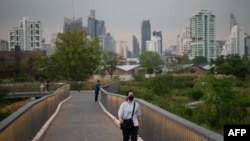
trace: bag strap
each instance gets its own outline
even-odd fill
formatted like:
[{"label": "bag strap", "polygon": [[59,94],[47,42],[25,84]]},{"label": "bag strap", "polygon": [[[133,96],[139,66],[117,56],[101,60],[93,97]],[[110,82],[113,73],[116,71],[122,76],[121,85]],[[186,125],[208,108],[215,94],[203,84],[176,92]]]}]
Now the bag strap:
[{"label": "bag strap", "polygon": [[134,100],[133,109],[133,110],[131,118],[133,118],[135,106],[135,102]]}]

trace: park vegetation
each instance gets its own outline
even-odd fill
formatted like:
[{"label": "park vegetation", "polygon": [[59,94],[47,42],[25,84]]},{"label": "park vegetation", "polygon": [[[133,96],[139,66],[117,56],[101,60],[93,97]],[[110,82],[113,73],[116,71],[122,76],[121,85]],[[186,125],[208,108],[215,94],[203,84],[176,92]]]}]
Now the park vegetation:
[{"label": "park vegetation", "polygon": [[[223,126],[226,124],[250,124],[250,60],[245,56],[241,57],[237,55],[232,55],[225,57],[220,57],[214,61],[216,68],[209,73],[202,76],[200,75],[192,75],[170,74],[172,73],[166,74],[156,75],[156,77],[147,78],[143,77],[145,72],[139,72],[133,75],[134,80],[120,82],[119,94],[125,94],[128,89],[132,89],[135,90],[136,97],[143,99],[164,109],[199,125],[214,131],[223,135]],[[182,63],[186,61],[177,61],[179,60],[183,60],[183,58],[177,58],[171,65],[175,68],[182,68],[183,64],[178,64],[178,62]],[[206,61],[201,57],[193,60],[196,64],[202,64]],[[190,103],[199,101],[197,105],[191,105]]]},{"label": "park vegetation", "polygon": [[[217,77],[213,75],[208,75],[203,77],[191,76],[174,76],[169,74],[163,75],[149,78],[142,81],[133,80],[129,81],[124,81],[120,82],[119,94],[125,94],[128,89],[132,89],[135,90],[136,97],[143,99],[166,110],[184,118],[204,127],[219,133],[222,134],[223,132],[223,125],[228,124],[250,124],[250,95],[249,91],[250,81],[244,81],[240,80],[235,77]],[[201,102],[193,107],[188,105],[188,103],[194,102],[199,101]]]},{"label": "park vegetation", "polygon": [[[159,55],[153,52],[147,51],[139,57],[141,67],[146,68],[133,75],[134,80],[128,81],[121,81],[119,93],[124,94],[129,89],[135,90],[137,98],[141,98],[173,113],[204,127],[215,131],[222,134],[223,130],[223,125],[228,124],[250,124],[250,62],[247,56],[242,57],[237,55],[223,56],[219,57],[215,60],[208,62],[216,67],[208,74],[203,76],[188,76],[178,75],[185,65],[189,63],[200,65],[208,64],[206,60],[202,57],[197,57],[190,61],[187,57],[175,57],[171,58],[167,61],[161,59]],[[88,38],[86,31],[70,30],[63,33],[59,33],[56,42],[56,52],[51,56],[47,57],[38,52],[34,52],[20,60],[15,52],[12,60],[8,60],[0,55],[0,82],[4,82],[7,80],[11,82],[30,82],[39,81],[41,77],[48,78],[52,81],[85,81],[95,74],[105,74],[106,70],[112,78],[114,66],[124,64],[124,60],[119,55],[111,53],[104,54],[101,49],[97,38]],[[8,90],[0,88],[0,108],[9,103],[4,99],[4,94],[8,93]],[[161,71],[165,64],[173,72],[178,72],[176,76],[169,73],[165,74]],[[201,102],[193,107],[187,106],[189,102],[199,101]],[[152,74],[157,73],[156,77],[145,78],[145,73]],[[3,116],[12,113],[8,111],[3,113]]]}]

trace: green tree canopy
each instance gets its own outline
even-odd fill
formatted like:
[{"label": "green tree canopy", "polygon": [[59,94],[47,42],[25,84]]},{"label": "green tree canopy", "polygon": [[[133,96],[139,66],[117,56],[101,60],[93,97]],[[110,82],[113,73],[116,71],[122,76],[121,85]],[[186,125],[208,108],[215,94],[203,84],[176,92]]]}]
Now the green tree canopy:
[{"label": "green tree canopy", "polygon": [[224,56],[218,57],[215,61],[216,66],[217,68],[217,72],[220,74],[232,75],[236,76],[240,78],[244,78],[248,75],[250,75],[250,61],[248,57],[246,56],[242,56],[242,57],[238,55],[229,55],[225,57]]},{"label": "green tree canopy", "polygon": [[142,53],[139,57],[139,61],[141,66],[145,68],[146,68],[147,72],[150,74],[151,74],[155,71],[159,71],[162,66],[164,63],[159,54],[155,52],[150,51],[146,51]]},{"label": "green tree canopy", "polygon": [[196,57],[192,59],[193,64],[198,65],[203,65],[207,64],[207,59],[205,57],[201,56],[196,56]]},{"label": "green tree canopy", "polygon": [[198,78],[196,81],[195,88],[198,89],[202,90],[205,92],[205,96],[203,98],[204,104],[200,107],[198,108],[196,112],[198,112],[200,116],[199,115],[200,121],[204,121],[207,125],[211,125],[215,127],[223,127],[224,124],[231,123],[236,123],[241,121],[246,117],[247,113],[246,107],[242,106],[239,101],[242,97],[241,95],[234,90],[234,87],[237,80],[233,77],[231,77],[217,78],[212,75],[210,75],[203,78]]},{"label": "green tree canopy", "polygon": [[102,66],[106,72],[107,70],[108,74],[109,72],[111,79],[113,75],[113,73],[115,70],[117,65],[121,65],[126,63],[125,62],[123,58],[117,54],[112,52],[107,52],[109,53],[106,53],[103,55]]},{"label": "green tree canopy", "polygon": [[76,80],[74,81],[84,80],[88,79],[94,72],[98,67],[100,64],[102,53],[99,43],[99,40],[96,38],[91,38],[91,39],[87,37],[87,32],[84,30],[68,30],[64,33],[59,33],[57,37],[56,44],[57,49],[56,49],[55,53],[51,56],[51,68],[50,70],[55,74],[54,78],[61,80]]},{"label": "green tree canopy", "polygon": [[177,72],[183,69],[184,65],[190,63],[190,61],[187,56],[177,56],[175,57],[170,57],[166,60],[167,62],[166,61],[166,65],[168,69],[168,70],[172,71]]}]

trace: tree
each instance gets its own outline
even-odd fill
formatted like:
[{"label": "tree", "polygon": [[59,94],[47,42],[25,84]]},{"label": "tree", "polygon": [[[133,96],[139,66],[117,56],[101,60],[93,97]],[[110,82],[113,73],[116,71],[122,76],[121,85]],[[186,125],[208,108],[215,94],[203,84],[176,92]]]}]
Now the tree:
[{"label": "tree", "polygon": [[203,65],[207,64],[207,59],[205,57],[201,56],[195,56],[197,57],[193,58],[192,62],[194,63],[192,64],[199,65]]},{"label": "tree", "polygon": [[107,53],[106,53],[103,55],[102,66],[104,69],[105,70],[110,74],[110,78],[112,78],[112,77],[117,65],[121,65],[124,64],[124,59],[122,57],[115,53],[109,52]]},{"label": "tree", "polygon": [[56,44],[57,49],[56,49],[55,53],[51,56],[51,63],[52,65],[50,70],[54,72],[56,74],[55,78],[61,80],[76,80],[76,81],[88,79],[94,72],[98,67],[100,65],[101,57],[102,52],[99,44],[99,40],[96,38],[91,38],[91,39],[87,37],[87,32],[84,30],[68,30],[64,33],[59,33],[57,37]]},{"label": "tree", "polygon": [[189,58],[188,60],[187,56],[178,56],[176,57],[168,58],[166,65],[168,69],[172,71],[177,72],[181,70],[182,70],[184,65],[190,63]]},{"label": "tree", "polygon": [[153,72],[161,70],[161,68],[164,63],[159,54],[155,52],[150,51],[146,51],[142,53],[139,57],[139,61],[141,66],[145,68],[146,68],[147,72],[147,73],[152,74]]},{"label": "tree", "polygon": [[238,101],[242,97],[234,91],[233,87],[236,80],[236,79],[232,77],[218,78],[213,77],[215,76],[210,75],[203,78],[198,78],[195,85],[195,89],[198,89],[204,92],[205,92],[205,96],[203,98],[204,103],[202,104],[200,108],[197,109],[197,114],[200,118],[199,120],[204,122],[208,125],[212,125],[213,127],[217,127],[222,128],[224,124],[231,123],[235,123],[239,122],[245,118],[247,112],[246,107],[242,107]]},{"label": "tree", "polygon": [[248,75],[250,74],[250,62],[248,57],[246,56],[242,56],[242,57],[238,55],[229,55],[223,58],[223,56],[216,59],[215,62],[217,68],[217,72],[221,74],[232,75],[233,75],[240,78],[244,78]]},{"label": "tree", "polygon": [[31,76],[30,80],[31,78],[34,82],[35,78],[35,75],[37,71],[38,67],[38,63],[41,58],[43,58],[42,54],[40,54],[42,53],[37,51],[33,51],[31,52],[21,60],[21,70],[22,74],[27,74],[30,78]]}]

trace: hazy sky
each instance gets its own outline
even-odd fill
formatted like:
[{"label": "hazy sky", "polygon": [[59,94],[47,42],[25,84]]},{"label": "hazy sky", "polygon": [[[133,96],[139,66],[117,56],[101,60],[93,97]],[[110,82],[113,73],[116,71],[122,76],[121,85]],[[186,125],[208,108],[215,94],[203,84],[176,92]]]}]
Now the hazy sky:
[{"label": "hazy sky", "polygon": [[[150,20],[151,26],[151,32],[156,31],[162,31],[164,48],[167,48],[171,45],[175,45],[177,37],[185,26],[189,26],[189,20],[193,13],[201,9],[206,9],[212,12],[216,17],[216,22],[215,26],[216,30],[216,40],[226,40],[229,34],[229,29],[230,13],[234,14],[240,26],[244,27],[246,33],[250,34],[250,0],[74,0],[73,2],[75,17],[76,18],[82,17],[83,21],[83,26],[87,26],[87,19],[90,14],[90,10],[94,8],[96,15],[96,19],[105,21],[106,31],[112,34],[115,40],[123,40],[128,42],[128,47],[131,48],[132,44],[132,35],[135,35],[141,46],[141,25],[143,20]],[[73,18],[72,0],[0,0],[0,39],[8,40],[8,34],[10,29],[17,26],[22,17],[28,17],[33,20],[39,20],[42,22],[43,30],[43,37],[46,38],[46,42],[50,42],[50,34],[57,32],[63,32],[63,27],[64,17]]]}]

